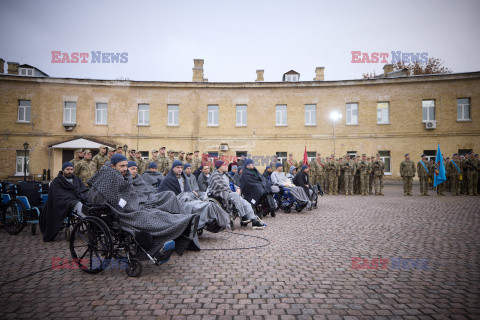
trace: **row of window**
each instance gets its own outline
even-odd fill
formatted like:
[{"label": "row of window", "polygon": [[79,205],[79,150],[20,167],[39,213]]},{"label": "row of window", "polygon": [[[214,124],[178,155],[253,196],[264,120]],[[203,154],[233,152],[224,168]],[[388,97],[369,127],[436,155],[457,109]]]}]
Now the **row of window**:
[{"label": "row of window", "polygon": [[[470,113],[470,98],[457,98],[457,121],[467,121],[471,120]],[[31,100],[19,100],[18,111],[18,122],[31,122]],[[435,100],[422,100],[422,121],[435,121]],[[76,124],[76,102],[64,102],[64,117],[63,122],[66,124]],[[389,102],[377,102],[377,124],[389,124]],[[358,125],[358,103],[346,103],[346,125]],[[95,124],[102,125],[107,125],[107,103],[96,103],[95,110]],[[149,120],[150,104],[138,104],[138,126],[149,126]],[[315,104],[305,104],[305,126],[316,126],[317,112]],[[168,112],[167,123],[168,126],[179,126],[179,105],[167,105]],[[208,126],[219,126],[219,105],[208,105]],[[247,126],[247,105],[236,105],[236,126]],[[276,105],[276,126],[287,126],[287,105]]]}]

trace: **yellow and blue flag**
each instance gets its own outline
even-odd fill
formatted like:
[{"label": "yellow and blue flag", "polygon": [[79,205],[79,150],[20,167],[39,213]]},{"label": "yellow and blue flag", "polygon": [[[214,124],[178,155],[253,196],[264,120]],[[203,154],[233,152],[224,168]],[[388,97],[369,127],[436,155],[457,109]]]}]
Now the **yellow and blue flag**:
[{"label": "yellow and blue flag", "polygon": [[446,181],[446,173],[445,166],[442,154],[440,149],[440,145],[438,143],[438,147],[435,160],[434,175],[434,182],[433,186],[435,187],[440,184]]}]

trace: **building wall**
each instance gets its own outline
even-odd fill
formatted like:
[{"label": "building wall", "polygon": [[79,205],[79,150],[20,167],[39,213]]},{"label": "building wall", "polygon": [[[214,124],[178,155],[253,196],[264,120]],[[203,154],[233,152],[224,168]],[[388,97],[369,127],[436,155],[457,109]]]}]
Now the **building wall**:
[{"label": "building wall", "polygon": [[[460,149],[472,149],[476,151],[480,148],[479,104],[480,98],[480,73],[459,74],[345,81],[323,81],[276,83],[253,82],[249,83],[183,83],[112,81],[23,77],[7,75],[0,75],[0,106],[1,160],[0,179],[14,174],[16,150],[22,150],[25,140],[30,144],[30,172],[36,176],[49,167],[55,172],[61,169],[61,151],[48,150],[49,145],[80,137],[91,138],[113,144],[126,144],[138,150],[150,151],[164,145],[169,149],[189,151],[218,151],[220,143],[228,143],[229,149],[224,155],[233,155],[240,150],[256,156],[272,156],[276,151],[293,152],[297,160],[302,159],[304,150],[321,152],[323,157],[333,152],[333,127],[329,115],[332,111],[340,111],[344,117],[335,125],[336,155],[350,151],[374,155],[380,150],[390,150],[393,178],[399,178],[399,165],[405,153],[409,152],[414,160],[419,159],[424,150],[435,150],[439,141],[444,154],[450,155]],[[426,130],[422,118],[422,103],[423,99],[435,99],[437,128],[433,130]],[[63,106],[65,101],[77,101],[76,126],[71,132],[63,128]],[[457,122],[457,98],[469,97],[471,102],[471,122]],[[17,123],[18,101],[21,99],[31,100],[31,124]],[[388,101],[390,105],[390,124],[377,124],[377,105],[378,101]],[[108,102],[108,125],[95,125],[95,103]],[[358,125],[345,125],[345,109],[348,102],[358,102]],[[139,103],[148,103],[150,107],[150,126],[138,126],[137,109]],[[275,108],[276,104],[287,104],[288,126],[275,127]],[[167,126],[167,104],[178,104],[180,109],[179,126]],[[219,127],[207,127],[207,105],[219,104]],[[316,126],[305,126],[304,104],[317,104]],[[236,104],[247,104],[247,127],[236,127]]]}]

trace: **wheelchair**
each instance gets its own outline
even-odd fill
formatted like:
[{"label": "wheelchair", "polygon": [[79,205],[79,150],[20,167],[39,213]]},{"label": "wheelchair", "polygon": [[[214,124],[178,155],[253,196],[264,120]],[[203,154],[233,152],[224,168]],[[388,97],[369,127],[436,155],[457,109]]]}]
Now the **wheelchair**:
[{"label": "wheelchair", "polygon": [[2,222],[3,226],[8,233],[14,235],[18,234],[24,229],[27,224],[31,224],[31,234],[35,236],[41,210],[46,202],[48,195],[42,192],[42,184],[38,182],[30,182],[21,182],[18,184],[14,184],[2,183]]},{"label": "wheelchair", "polygon": [[252,204],[255,213],[260,219],[270,214],[272,218],[276,216],[277,207],[274,196],[275,194],[274,192],[273,195],[269,193],[264,193],[259,200],[255,205]]},{"label": "wheelchair", "polygon": [[153,240],[151,234],[144,231],[140,231],[133,234],[122,229],[122,225],[115,213],[111,211],[108,206],[100,206],[96,207],[83,205],[81,213],[77,214],[72,212],[68,220],[75,222],[69,241],[70,252],[73,260],[82,271],[91,274],[96,274],[106,269],[113,268],[125,269],[128,276],[133,277],[138,277],[142,271],[142,265],[140,259],[134,256],[140,255],[144,255],[154,263],[159,265],[167,262],[175,247],[175,243],[173,240],[166,242],[161,250],[152,257],[147,251],[153,246]]},{"label": "wheelchair", "polygon": [[276,193],[274,193],[274,198],[277,205],[276,206],[276,210],[281,209],[286,213],[290,213],[292,208],[293,207],[297,212],[301,212],[305,207],[306,205],[301,203],[297,200],[294,198],[289,189],[281,186],[279,186],[280,190],[280,192]]},{"label": "wheelchair", "polygon": [[[213,195],[210,191],[207,194],[207,198],[209,202],[214,203],[221,207],[224,211],[228,213],[230,217],[230,229],[233,231],[235,227],[233,222],[239,217],[239,213],[233,201],[229,200],[227,205],[225,206],[221,197]],[[216,221],[207,222],[205,229],[210,232],[216,233],[222,231],[222,230],[218,225],[214,226]],[[202,228],[197,231],[200,236],[203,232]]]}]

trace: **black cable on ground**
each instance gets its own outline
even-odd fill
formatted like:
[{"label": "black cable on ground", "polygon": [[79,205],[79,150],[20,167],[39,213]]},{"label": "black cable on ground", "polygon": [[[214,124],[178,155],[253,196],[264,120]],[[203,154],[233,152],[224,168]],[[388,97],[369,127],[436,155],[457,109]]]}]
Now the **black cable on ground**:
[{"label": "black cable on ground", "polygon": [[51,267],[48,268],[31,273],[16,279],[6,282],[0,284],[0,287],[17,281],[34,275],[36,274],[50,270],[51,270]]},{"label": "black cable on ground", "polygon": [[248,247],[227,248],[213,248],[201,249],[201,251],[229,251],[240,250],[255,249],[263,247],[265,247],[271,244],[269,240],[263,237],[252,235],[245,234],[233,232],[231,231],[224,231],[224,233],[228,233],[245,236],[248,237],[257,238],[267,242],[265,244]]}]

